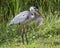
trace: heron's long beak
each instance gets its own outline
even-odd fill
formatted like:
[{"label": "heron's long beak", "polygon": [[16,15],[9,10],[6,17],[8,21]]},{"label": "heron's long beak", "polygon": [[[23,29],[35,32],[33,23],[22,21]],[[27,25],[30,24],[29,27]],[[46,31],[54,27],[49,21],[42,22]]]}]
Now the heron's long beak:
[{"label": "heron's long beak", "polygon": [[40,11],[39,13],[38,9],[36,9],[35,12],[36,15],[40,16]]},{"label": "heron's long beak", "polygon": [[38,9],[36,9],[35,14],[38,16],[42,16],[44,18],[46,17],[44,15],[40,13]]}]

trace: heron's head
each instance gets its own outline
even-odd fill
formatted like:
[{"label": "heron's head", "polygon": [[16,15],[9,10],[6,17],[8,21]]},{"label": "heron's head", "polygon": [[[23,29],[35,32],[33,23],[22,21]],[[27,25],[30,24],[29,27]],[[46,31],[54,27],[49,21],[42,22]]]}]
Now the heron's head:
[{"label": "heron's head", "polygon": [[33,6],[32,6],[30,8],[30,12],[34,13],[35,12],[39,10],[35,7]]},{"label": "heron's head", "polygon": [[30,12],[36,16],[37,17],[43,17],[44,19],[44,15],[42,15],[36,7],[32,6],[30,8]]}]

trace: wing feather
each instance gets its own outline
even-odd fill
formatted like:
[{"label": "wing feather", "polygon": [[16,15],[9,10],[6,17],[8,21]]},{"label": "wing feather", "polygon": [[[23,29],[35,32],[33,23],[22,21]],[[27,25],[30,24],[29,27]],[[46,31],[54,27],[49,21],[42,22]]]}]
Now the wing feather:
[{"label": "wing feather", "polygon": [[26,20],[30,13],[29,11],[24,11],[14,17],[13,20],[12,19],[9,25],[15,24],[19,24],[20,23],[21,24]]}]

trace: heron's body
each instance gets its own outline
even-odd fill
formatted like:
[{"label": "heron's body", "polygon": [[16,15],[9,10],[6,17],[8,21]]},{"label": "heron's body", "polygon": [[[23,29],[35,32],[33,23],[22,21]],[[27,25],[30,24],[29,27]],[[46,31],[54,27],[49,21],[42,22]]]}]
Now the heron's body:
[{"label": "heron's body", "polygon": [[35,20],[35,22],[37,26],[42,24],[43,18],[41,17],[37,17]]},{"label": "heron's body", "polygon": [[26,11],[24,11],[14,17],[13,20],[12,19],[9,25],[18,24],[24,24],[31,21],[32,19],[33,21],[34,16],[30,13],[32,12]]}]

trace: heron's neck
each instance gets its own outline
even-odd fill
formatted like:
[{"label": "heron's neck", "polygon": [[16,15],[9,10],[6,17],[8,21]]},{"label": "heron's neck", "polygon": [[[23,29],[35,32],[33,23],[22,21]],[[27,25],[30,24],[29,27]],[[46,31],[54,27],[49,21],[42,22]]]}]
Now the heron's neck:
[{"label": "heron's neck", "polygon": [[43,16],[40,12],[35,12],[34,15],[36,17],[44,18],[44,14]]}]

